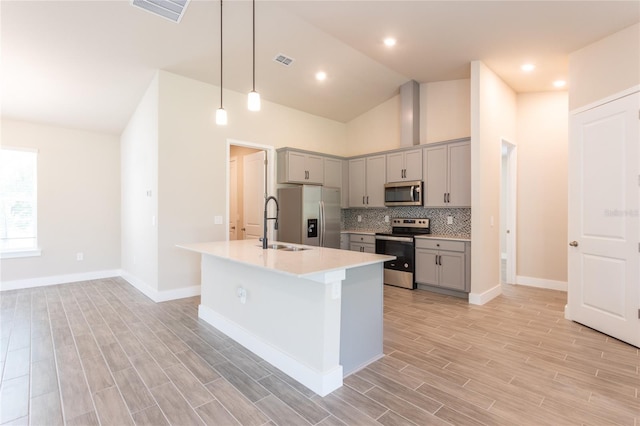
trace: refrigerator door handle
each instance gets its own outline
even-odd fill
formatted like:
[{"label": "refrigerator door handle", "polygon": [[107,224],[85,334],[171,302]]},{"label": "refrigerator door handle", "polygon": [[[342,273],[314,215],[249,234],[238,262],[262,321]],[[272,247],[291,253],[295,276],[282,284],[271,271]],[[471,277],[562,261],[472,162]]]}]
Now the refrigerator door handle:
[{"label": "refrigerator door handle", "polygon": [[324,244],[324,231],[325,233],[324,224],[324,205],[323,201],[319,201],[319,245],[321,248]]}]

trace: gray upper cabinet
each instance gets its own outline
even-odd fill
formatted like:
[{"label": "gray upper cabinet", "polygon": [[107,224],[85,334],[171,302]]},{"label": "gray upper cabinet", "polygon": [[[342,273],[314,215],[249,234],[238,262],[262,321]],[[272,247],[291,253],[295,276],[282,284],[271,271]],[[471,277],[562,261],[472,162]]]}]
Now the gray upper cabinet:
[{"label": "gray upper cabinet", "polygon": [[342,182],[343,160],[336,159],[332,158],[324,158],[324,172],[323,170],[324,178],[323,186],[338,188],[342,189]]},{"label": "gray upper cabinet", "polygon": [[278,183],[297,183],[322,185],[324,182],[324,164],[322,156],[291,150],[278,151]]},{"label": "gray upper cabinet", "polygon": [[376,155],[372,156],[349,160],[349,207],[384,207],[384,185],[386,181],[385,174],[386,155]]},{"label": "gray upper cabinet", "polygon": [[471,164],[470,141],[464,141],[424,148],[423,165],[425,188],[425,207],[471,207]]},{"label": "gray upper cabinet", "polygon": [[396,182],[407,181],[422,180],[423,176],[423,154],[422,149],[417,149],[413,150],[403,151],[387,154],[386,157],[386,170],[387,182]]}]

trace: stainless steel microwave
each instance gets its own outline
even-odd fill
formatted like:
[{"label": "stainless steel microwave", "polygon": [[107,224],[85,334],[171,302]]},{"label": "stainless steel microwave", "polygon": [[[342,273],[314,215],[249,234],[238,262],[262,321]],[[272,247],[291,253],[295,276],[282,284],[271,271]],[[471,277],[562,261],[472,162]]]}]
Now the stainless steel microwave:
[{"label": "stainless steel microwave", "polygon": [[385,206],[423,206],[423,181],[407,181],[405,182],[394,182],[385,184],[384,191]]}]

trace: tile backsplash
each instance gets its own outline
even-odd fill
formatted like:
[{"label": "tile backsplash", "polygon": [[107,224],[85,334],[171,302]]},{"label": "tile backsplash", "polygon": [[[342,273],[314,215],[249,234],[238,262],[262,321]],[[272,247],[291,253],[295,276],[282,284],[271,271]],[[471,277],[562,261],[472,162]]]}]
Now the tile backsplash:
[{"label": "tile backsplash", "polygon": [[[390,207],[388,208],[375,208],[365,209],[351,208],[342,210],[342,230],[386,232],[391,232],[391,224],[384,221],[386,215],[390,218],[398,217],[407,218],[430,218],[431,233],[445,236],[470,238],[471,232],[471,208],[435,208],[411,207]],[[447,224],[447,216],[453,217],[453,224]],[[362,221],[358,222],[357,217],[361,216]]]}]

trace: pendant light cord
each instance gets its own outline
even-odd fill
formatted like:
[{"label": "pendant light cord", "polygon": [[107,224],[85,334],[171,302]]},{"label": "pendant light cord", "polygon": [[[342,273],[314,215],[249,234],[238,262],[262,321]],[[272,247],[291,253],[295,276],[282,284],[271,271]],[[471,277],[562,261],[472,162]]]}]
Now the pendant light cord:
[{"label": "pendant light cord", "polygon": [[223,8],[223,0],[220,0],[220,108],[224,107],[223,106],[223,25],[223,20],[222,16]]}]

